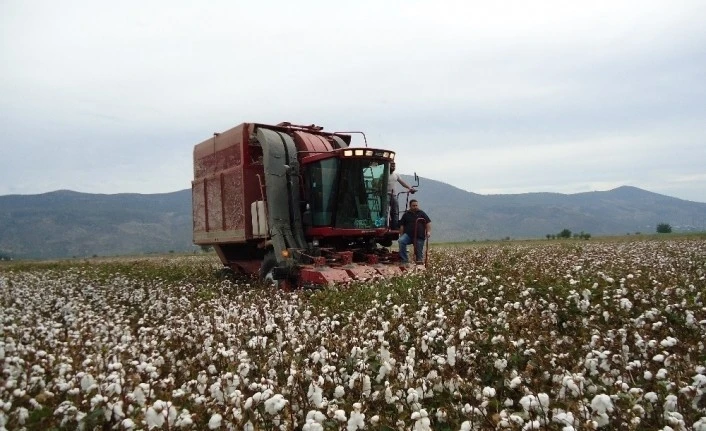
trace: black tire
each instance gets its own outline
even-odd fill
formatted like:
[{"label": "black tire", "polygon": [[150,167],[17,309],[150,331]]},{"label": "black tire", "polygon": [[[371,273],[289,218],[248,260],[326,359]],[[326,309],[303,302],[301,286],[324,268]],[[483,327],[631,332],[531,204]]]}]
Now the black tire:
[{"label": "black tire", "polygon": [[259,272],[259,280],[265,284],[279,285],[278,281],[272,278],[272,271],[275,267],[277,265],[277,261],[275,257],[274,252],[270,251],[264,256]]},{"label": "black tire", "polygon": [[217,271],[217,276],[219,280],[219,281],[223,281],[228,280],[232,282],[236,282],[236,275],[234,271],[229,267],[224,267]]}]

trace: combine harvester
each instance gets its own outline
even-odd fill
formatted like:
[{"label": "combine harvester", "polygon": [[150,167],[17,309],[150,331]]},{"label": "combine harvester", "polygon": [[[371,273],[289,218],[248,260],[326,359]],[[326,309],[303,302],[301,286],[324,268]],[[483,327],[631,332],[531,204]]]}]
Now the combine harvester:
[{"label": "combine harvester", "polygon": [[213,246],[225,267],[239,274],[258,275],[261,280],[270,280],[285,289],[318,287],[357,280],[396,276],[411,269],[401,264],[398,253],[388,249],[400,234],[389,229],[387,184],[390,164],[396,155],[390,150],[368,148],[364,133],[365,147],[349,147],[352,132],[330,133],[315,125],[304,126],[281,123],[275,126],[251,123],[244,123],[196,145],[194,149],[194,179],[192,183],[193,241],[196,245]]}]

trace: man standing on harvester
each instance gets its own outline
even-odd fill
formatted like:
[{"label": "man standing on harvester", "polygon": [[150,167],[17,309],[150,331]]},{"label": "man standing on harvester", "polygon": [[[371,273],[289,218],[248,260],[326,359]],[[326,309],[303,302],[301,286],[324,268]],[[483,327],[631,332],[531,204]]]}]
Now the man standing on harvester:
[{"label": "man standing on harvester", "polygon": [[399,206],[395,188],[395,184],[399,182],[402,186],[406,188],[408,193],[415,193],[416,189],[405,182],[395,171],[396,166],[394,160],[390,164],[390,173],[388,179],[388,192],[390,204],[390,230],[397,230],[399,227]]},{"label": "man standing on harvester", "polygon": [[417,264],[424,264],[424,248],[425,242],[431,235],[431,219],[423,210],[419,209],[419,205],[417,199],[411,199],[409,208],[403,215],[400,221],[400,226],[399,230],[400,236],[398,240],[399,248],[399,255],[402,263],[408,263],[407,245],[412,244],[414,239],[416,245],[415,249],[416,253],[415,258]]}]

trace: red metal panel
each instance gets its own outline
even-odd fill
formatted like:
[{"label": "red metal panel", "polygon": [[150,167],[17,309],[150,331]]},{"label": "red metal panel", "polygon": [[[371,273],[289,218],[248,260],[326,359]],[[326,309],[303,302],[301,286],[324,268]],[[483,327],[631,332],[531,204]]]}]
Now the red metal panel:
[{"label": "red metal panel", "polygon": [[248,124],[242,124],[222,133],[217,134],[194,147],[194,178],[197,179],[217,175],[219,171],[233,167],[242,165],[243,129],[247,129]]},{"label": "red metal panel", "polygon": [[313,284],[314,285],[329,285],[331,286],[338,283],[343,283],[352,281],[352,279],[344,269],[336,269],[328,267],[319,267],[317,268],[302,268],[300,272],[300,283],[303,285]]},{"label": "red metal panel", "polygon": [[328,152],[333,150],[334,148],[326,138],[322,136],[295,130],[294,135],[294,140],[298,150],[300,151],[317,152]]},{"label": "red metal panel", "polygon": [[306,231],[307,236],[324,237],[356,236],[360,236],[366,234],[374,234],[377,236],[383,236],[388,230],[387,228],[363,229],[349,229],[325,227],[315,227],[313,228],[308,228]]},{"label": "red metal panel", "polygon": [[364,265],[350,264],[342,267],[351,277],[357,280],[369,280],[380,277],[380,273],[372,266]]},{"label": "red metal panel", "polygon": [[220,229],[222,225],[221,194],[221,182],[215,179],[206,182],[206,204],[207,212],[206,216],[207,224],[207,230],[211,231]]},{"label": "red metal panel", "polygon": [[[243,191],[242,171],[241,168],[222,173],[223,183],[223,230],[243,229],[245,226],[245,213],[250,214],[250,204],[247,205],[247,211],[245,211],[245,206]],[[252,233],[252,226],[249,232]]]},{"label": "red metal panel", "polygon": [[388,278],[400,275],[403,273],[403,269],[397,266],[380,264],[373,267],[378,271],[378,273],[386,278]]},{"label": "red metal panel", "polygon": [[192,182],[192,205],[193,227],[193,232],[206,232],[206,219],[205,214],[206,208],[204,198],[204,186],[203,182]]}]

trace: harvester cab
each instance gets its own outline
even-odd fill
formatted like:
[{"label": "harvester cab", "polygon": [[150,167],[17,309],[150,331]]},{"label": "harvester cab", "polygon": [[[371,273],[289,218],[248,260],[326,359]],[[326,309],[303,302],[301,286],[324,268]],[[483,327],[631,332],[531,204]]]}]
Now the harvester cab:
[{"label": "harvester cab", "polygon": [[307,287],[396,275],[406,270],[400,263],[397,254],[387,249],[398,234],[389,230],[387,184],[390,164],[395,158],[394,151],[364,147],[350,147],[351,133],[328,133],[316,125],[304,126],[281,123],[275,126],[260,124],[244,123],[199,144],[194,147],[194,177],[192,192],[195,244],[213,246],[224,265],[237,273],[254,274],[287,287]]}]

